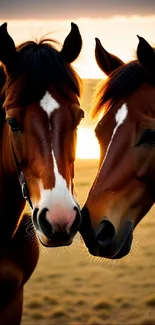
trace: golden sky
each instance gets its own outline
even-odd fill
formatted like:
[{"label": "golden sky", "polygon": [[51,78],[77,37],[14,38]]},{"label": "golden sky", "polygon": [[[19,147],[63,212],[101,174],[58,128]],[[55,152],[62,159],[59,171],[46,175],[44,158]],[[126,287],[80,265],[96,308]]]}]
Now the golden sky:
[{"label": "golden sky", "polygon": [[[83,46],[82,51],[78,59],[74,65],[82,78],[102,78],[103,74],[98,68],[94,57],[95,37],[99,38],[106,49],[118,56],[124,61],[128,61],[135,57],[135,53],[138,42],[137,34],[144,37],[153,45],[155,42],[155,14],[151,16],[133,16],[129,17],[123,16],[115,16],[110,18],[98,19],[79,18],[74,21],[79,27],[83,40]],[[66,36],[70,30],[70,24],[71,20],[30,20],[7,20],[8,24],[8,30],[11,36],[14,38],[16,45],[24,41],[38,37],[38,38],[47,33],[52,33],[51,36],[62,43]],[[0,20],[1,24],[6,20]]]}]

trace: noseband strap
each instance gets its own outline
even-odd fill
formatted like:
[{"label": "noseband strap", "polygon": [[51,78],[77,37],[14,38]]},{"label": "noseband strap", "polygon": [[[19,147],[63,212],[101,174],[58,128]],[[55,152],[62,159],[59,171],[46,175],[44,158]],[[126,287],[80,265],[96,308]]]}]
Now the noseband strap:
[{"label": "noseband strap", "polygon": [[33,207],[30,197],[29,192],[25,178],[23,171],[21,169],[15,153],[12,142],[11,144],[12,150],[15,163],[17,171],[19,181],[21,188],[22,194],[24,199],[27,200],[27,201],[32,209],[33,209]]}]

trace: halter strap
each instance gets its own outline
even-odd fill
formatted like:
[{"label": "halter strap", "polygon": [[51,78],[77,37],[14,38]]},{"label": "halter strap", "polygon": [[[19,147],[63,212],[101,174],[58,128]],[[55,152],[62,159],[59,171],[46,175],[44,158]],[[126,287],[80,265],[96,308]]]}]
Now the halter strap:
[{"label": "halter strap", "polygon": [[15,153],[12,142],[11,141],[11,145],[14,159],[17,171],[17,173],[19,181],[21,188],[22,194],[24,199],[27,200],[27,201],[32,209],[33,209],[33,207],[30,197],[29,192],[25,178],[23,171],[21,169]]}]

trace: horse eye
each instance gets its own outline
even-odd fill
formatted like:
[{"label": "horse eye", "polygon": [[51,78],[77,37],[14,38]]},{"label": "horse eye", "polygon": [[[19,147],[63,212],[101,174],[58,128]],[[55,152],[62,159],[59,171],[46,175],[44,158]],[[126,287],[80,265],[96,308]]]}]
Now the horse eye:
[{"label": "horse eye", "polygon": [[152,144],[152,146],[155,145],[155,130],[154,130],[149,129],[145,131],[140,139],[136,145],[136,146],[145,145],[151,146]]},{"label": "horse eye", "polygon": [[85,118],[85,113],[83,109],[81,109],[81,119]]},{"label": "horse eye", "polygon": [[19,132],[20,130],[20,128],[16,119],[17,118],[8,118],[7,120],[10,127],[13,132]]},{"label": "horse eye", "polygon": [[83,109],[80,108],[77,113],[77,121],[76,121],[78,125],[80,123],[81,119],[83,119],[85,117],[85,113],[84,113]]}]

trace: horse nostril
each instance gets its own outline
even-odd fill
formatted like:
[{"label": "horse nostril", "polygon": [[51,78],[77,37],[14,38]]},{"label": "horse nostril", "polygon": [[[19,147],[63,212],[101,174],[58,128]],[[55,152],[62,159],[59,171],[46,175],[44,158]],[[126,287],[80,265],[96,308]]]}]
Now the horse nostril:
[{"label": "horse nostril", "polygon": [[75,235],[75,233],[79,230],[81,222],[81,214],[78,208],[76,207],[74,207],[75,212],[76,210],[76,215],[73,223],[70,228],[70,234],[71,236]]},{"label": "horse nostril", "polygon": [[38,220],[39,226],[41,230],[45,235],[45,236],[49,238],[50,237],[52,236],[53,232],[52,225],[48,222],[46,218],[46,214],[48,210],[47,208],[44,208],[39,215]]},{"label": "horse nostril", "polygon": [[89,251],[89,252],[93,250],[94,250],[94,232],[92,227],[91,222],[89,211],[87,207],[85,206],[84,206],[81,211],[82,217],[82,221],[80,226],[80,230],[79,231],[85,243],[86,247],[88,247]]},{"label": "horse nostril", "polygon": [[109,220],[105,219],[100,223],[100,225],[96,233],[96,241],[98,245],[102,247],[106,247],[110,245],[113,240],[115,236],[116,230],[115,232],[115,227],[113,225]]}]

